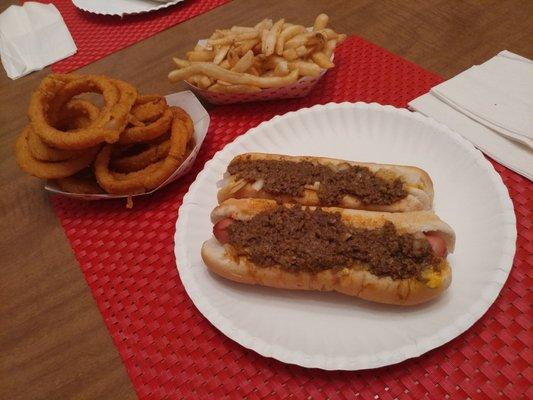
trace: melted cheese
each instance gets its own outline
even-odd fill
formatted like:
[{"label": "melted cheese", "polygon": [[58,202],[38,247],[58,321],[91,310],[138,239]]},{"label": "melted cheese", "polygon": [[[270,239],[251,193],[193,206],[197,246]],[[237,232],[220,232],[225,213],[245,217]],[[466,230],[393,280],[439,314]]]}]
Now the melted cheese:
[{"label": "melted cheese", "polygon": [[426,270],[422,271],[421,275],[424,281],[424,282],[428,287],[433,289],[438,287],[442,285],[443,277],[441,273],[430,268],[426,269]]}]

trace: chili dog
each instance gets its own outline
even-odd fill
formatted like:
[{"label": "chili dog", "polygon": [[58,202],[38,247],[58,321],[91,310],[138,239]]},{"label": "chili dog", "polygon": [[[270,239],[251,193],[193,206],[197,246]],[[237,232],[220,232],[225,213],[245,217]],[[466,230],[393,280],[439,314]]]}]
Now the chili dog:
[{"label": "chili dog", "polygon": [[282,203],[296,203],[313,206],[329,206],[376,211],[400,212],[430,210],[433,202],[433,184],[428,174],[419,168],[408,166],[353,162],[320,157],[292,156],[258,153],[246,153],[235,157],[228,166],[226,176],[218,193],[219,204],[230,198],[261,198],[272,199]]},{"label": "chili dog", "polygon": [[386,213],[328,207],[312,207],[293,204],[280,204],[272,200],[256,199],[229,199],[214,209],[211,215],[214,237],[204,242],[201,252],[204,262],[211,271],[223,277],[237,282],[289,289],[329,291],[335,291],[375,302],[402,305],[411,305],[425,302],[438,296],[451,284],[451,270],[446,258],[454,249],[455,235],[452,229],[432,212]]}]

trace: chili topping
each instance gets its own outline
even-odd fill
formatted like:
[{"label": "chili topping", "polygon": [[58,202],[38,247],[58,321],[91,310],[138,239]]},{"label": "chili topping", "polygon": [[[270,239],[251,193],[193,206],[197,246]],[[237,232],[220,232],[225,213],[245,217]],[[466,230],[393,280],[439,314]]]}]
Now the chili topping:
[{"label": "chili topping", "polygon": [[241,254],[245,255],[255,264],[261,267],[270,267],[278,265],[282,268],[293,272],[302,271],[316,273],[324,270],[350,267],[356,262],[363,263],[370,272],[380,277],[388,276],[394,279],[404,279],[418,276],[423,269],[431,265],[438,265],[438,259],[433,253],[429,243],[423,234],[419,236],[404,233],[400,234],[391,222],[387,222],[379,229],[364,229],[350,227],[343,223],[340,214],[319,210],[279,207],[272,210],[260,213],[246,221],[234,221],[227,229],[230,244]]},{"label": "chili topping", "polygon": [[317,193],[322,205],[328,205],[333,206],[341,204],[344,195],[351,195],[356,197],[364,204],[390,205],[406,197],[407,192],[401,179],[397,178],[390,180],[385,179],[377,175],[368,168],[363,166],[355,166],[347,164],[345,168],[335,170],[323,164],[317,164],[307,161],[267,160],[255,160],[248,158],[233,160],[228,167],[228,172],[240,179],[251,181],[264,180],[263,190],[274,195],[286,195],[300,198],[304,193],[306,185],[314,185],[317,181],[319,184]]}]

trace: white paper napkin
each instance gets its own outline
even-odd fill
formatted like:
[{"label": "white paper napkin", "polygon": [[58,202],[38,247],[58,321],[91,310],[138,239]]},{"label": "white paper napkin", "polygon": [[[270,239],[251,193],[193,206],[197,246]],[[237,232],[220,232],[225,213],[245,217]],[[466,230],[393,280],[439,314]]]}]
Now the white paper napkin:
[{"label": "white paper napkin", "polygon": [[22,6],[10,6],[0,14],[0,54],[2,63],[10,79],[16,79],[29,73],[41,69],[50,64],[76,53],[77,48],[57,8],[52,4],[44,4],[33,2],[27,2]]},{"label": "white paper napkin", "polygon": [[533,148],[533,62],[527,59],[505,51],[478,66],[474,66],[453,78],[431,89],[431,93],[438,98],[471,118],[509,138]]},{"label": "white paper napkin", "polygon": [[409,102],[410,108],[435,119],[451,128],[471,142],[482,151],[499,162],[531,180],[533,179],[533,62],[527,59],[507,51],[504,51],[482,65],[475,66],[447,81],[431,89],[429,93]]}]

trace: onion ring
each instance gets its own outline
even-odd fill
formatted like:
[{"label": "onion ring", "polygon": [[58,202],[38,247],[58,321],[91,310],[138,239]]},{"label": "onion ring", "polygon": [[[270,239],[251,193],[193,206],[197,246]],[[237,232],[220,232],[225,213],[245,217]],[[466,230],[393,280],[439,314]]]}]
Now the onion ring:
[{"label": "onion ring", "polygon": [[88,127],[98,116],[101,110],[95,105],[89,101],[81,99],[72,99],[61,109],[59,117],[57,115],[55,124],[62,130],[68,131]]},{"label": "onion ring", "polygon": [[55,182],[59,188],[65,192],[71,193],[86,194],[91,194],[104,193],[103,189],[97,183],[92,170],[88,169],[89,170],[83,170],[72,176],[55,180]]},{"label": "onion ring", "polygon": [[98,146],[87,150],[78,157],[64,161],[56,162],[47,162],[38,160],[33,157],[29,149],[28,141],[28,137],[31,127],[28,125],[17,139],[15,149],[17,162],[22,169],[29,174],[44,179],[55,179],[64,178],[74,174],[91,164],[98,152]]},{"label": "onion ring", "polygon": [[190,116],[186,111],[179,107],[174,106],[176,107],[172,107],[172,111],[173,111],[175,117],[181,120],[185,125],[185,126],[187,133],[187,142],[191,139],[194,131],[194,124]]},{"label": "onion ring", "polygon": [[145,126],[145,124],[136,118],[134,115],[130,114],[128,118],[128,125],[136,126],[137,127],[141,127]]},{"label": "onion ring", "polygon": [[131,111],[131,113],[137,121],[144,122],[152,122],[161,117],[162,113],[168,108],[167,103],[164,97],[157,95],[154,94],[150,95],[145,95],[138,97]]},{"label": "onion ring", "polygon": [[124,130],[120,136],[118,143],[123,144],[128,144],[148,141],[154,139],[168,131],[172,123],[173,117],[173,113],[168,107],[163,113],[159,119],[147,125],[131,127]]},{"label": "onion ring", "polygon": [[110,161],[113,149],[113,145],[105,145],[100,152],[97,157],[94,164],[95,175],[100,186],[109,193],[118,194],[135,194],[142,193],[156,188],[166,181],[182,163],[186,155],[187,149],[187,144],[193,133],[186,121],[188,119],[181,113],[186,114],[182,109],[175,107],[169,108],[174,116],[172,123],[170,143],[170,148],[168,154],[163,160],[153,163],[138,171],[127,173],[114,172],[109,170]]},{"label": "onion ring", "polygon": [[[111,131],[102,127],[111,119],[111,111],[119,99],[119,93],[117,87],[109,82],[106,78],[96,76],[76,77],[69,79],[64,75],[51,75],[42,81],[38,88],[31,96],[28,115],[31,123],[42,140],[54,147],[65,149],[81,149],[113,139]],[[95,123],[93,130],[80,130],[76,134],[72,133],[66,134],[50,125],[48,121],[54,117],[68,100],[78,94],[91,91],[101,93],[105,102],[101,115]]]},{"label": "onion ring", "polygon": [[137,154],[129,155],[112,159],[110,164],[113,170],[120,172],[133,172],[145,168],[151,164],[165,158],[168,154],[170,147],[170,140],[168,139],[160,143],[155,143],[151,145],[146,149]]},{"label": "onion ring", "polygon": [[[104,142],[113,143],[118,140],[121,130],[126,125],[128,114],[137,96],[136,88],[121,81],[108,79],[102,76],[89,75],[81,77],[64,78],[66,76],[51,75],[43,80],[37,90],[32,94],[28,114],[31,123],[39,137],[49,145],[60,149],[77,150],[93,146]],[[56,114],[67,101],[77,95],[86,92],[96,92],[102,94],[105,103],[97,119],[91,123],[89,127],[70,132],[68,134],[50,125],[47,116]]]},{"label": "onion ring", "polygon": [[73,158],[82,154],[87,150],[69,150],[57,149],[52,147],[48,145],[36,134],[31,126],[29,126],[28,137],[28,145],[31,156],[37,160],[42,161],[52,162],[65,161]]},{"label": "onion ring", "polygon": [[119,136],[126,127],[128,123],[130,112],[138,96],[138,91],[134,86],[126,82],[112,78],[111,82],[116,85],[119,91],[119,103],[116,104],[112,114],[115,121],[111,121],[109,126],[118,131]]},{"label": "onion ring", "polygon": [[[65,192],[91,195],[99,193],[122,194],[129,196],[128,205],[131,206],[131,196],[156,189],[172,178],[195,147],[193,137],[194,125],[188,114],[179,107],[169,107],[164,96],[152,94],[140,96],[134,86],[120,80],[98,75],[53,74],[43,79],[31,96],[28,115],[30,121],[16,140],[15,149],[16,160],[22,170],[33,176],[54,181]],[[94,92],[104,100],[99,107],[77,95]]]},{"label": "onion ring", "polygon": [[[77,99],[71,99],[65,106],[58,119],[57,123],[65,130],[81,128],[91,123],[99,114],[99,108],[89,101]],[[33,157],[38,160],[55,162],[60,161],[64,161],[81,155],[86,150],[69,150],[57,149],[50,146],[43,142],[33,129],[29,129],[28,136],[28,143],[30,152]]]}]

